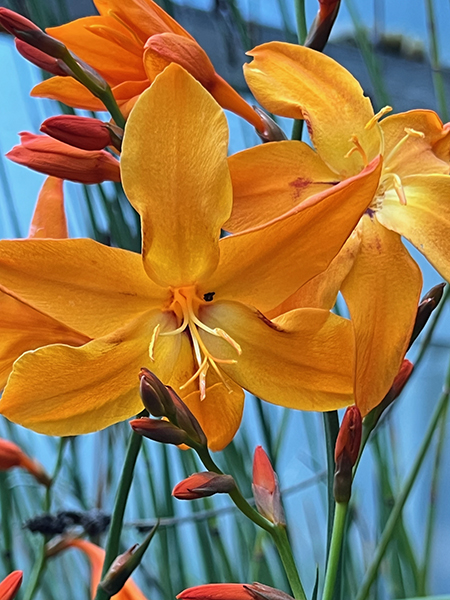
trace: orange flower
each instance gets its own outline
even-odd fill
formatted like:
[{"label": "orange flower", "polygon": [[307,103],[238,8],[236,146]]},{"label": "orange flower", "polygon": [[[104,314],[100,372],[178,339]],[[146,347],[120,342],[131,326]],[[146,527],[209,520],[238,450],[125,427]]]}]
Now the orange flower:
[{"label": "orange flower", "polygon": [[76,148],[44,135],[37,135],[26,132],[20,133],[21,143],[5,155],[14,162],[28,167],[39,172],[55,177],[85,184],[93,184],[105,181],[120,181],[120,169],[118,160],[106,151],[87,151]]},{"label": "orange flower", "polygon": [[14,571],[5,578],[0,584],[0,600],[13,600],[17,593],[19,589],[22,582],[23,572],[21,571]]},{"label": "orange flower", "polygon": [[[48,29],[47,33],[65,44],[68,48],[102,75],[111,87],[117,102],[126,117],[139,96],[171,62],[178,63],[197,79],[213,96],[221,106],[234,112],[248,121],[262,133],[265,129],[260,117],[215,70],[208,56],[195,40],[183,28],[152,0],[129,0],[125,3],[118,0],[93,0],[101,16],[86,17],[58,27]],[[54,77],[39,84],[32,90],[32,96],[53,98],[74,107],[92,110],[104,110],[104,105],[85,88],[71,77]]]},{"label": "orange flower", "polygon": [[279,590],[266,585],[254,582],[253,584],[207,584],[186,589],[176,596],[177,600],[253,600],[257,599],[274,600],[292,600],[291,596]]},{"label": "orange flower", "polygon": [[49,485],[50,480],[43,468],[39,463],[28,456],[14,443],[4,439],[0,439],[0,471],[8,470],[15,467],[23,468],[36,478],[36,480],[45,485]]}]

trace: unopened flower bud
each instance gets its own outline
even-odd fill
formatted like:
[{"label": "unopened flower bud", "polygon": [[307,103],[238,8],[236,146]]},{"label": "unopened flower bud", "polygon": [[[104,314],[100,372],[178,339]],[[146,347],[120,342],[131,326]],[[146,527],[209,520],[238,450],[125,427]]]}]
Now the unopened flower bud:
[{"label": "unopened flower bud", "polygon": [[26,455],[17,445],[10,441],[2,439],[0,439],[0,471],[8,470],[14,467],[20,467],[27,471],[40,483],[48,487],[51,482],[51,480],[40,463]]},{"label": "unopened flower bud", "polygon": [[44,135],[36,135],[26,132],[20,133],[21,143],[5,155],[12,161],[48,175],[75,182],[86,184],[93,184],[109,181],[120,182],[120,170],[119,161],[110,154],[104,150],[94,151],[88,151],[79,149]]},{"label": "unopened flower bud", "polygon": [[185,431],[191,440],[202,446],[207,446],[207,439],[205,434],[198,421],[194,415],[183,401],[169,385],[167,388],[171,396],[175,409],[175,420],[179,427]]},{"label": "unopened flower bud", "polygon": [[106,124],[97,119],[72,115],[59,115],[45,120],[40,127],[40,131],[60,141],[80,149],[91,151],[98,150],[102,150],[112,143],[109,129]]},{"label": "unopened flower bud", "polygon": [[56,76],[72,76],[74,75],[61,59],[55,58],[47,54],[25,42],[17,38],[15,40],[15,44],[18,51],[24,58],[36,66]]},{"label": "unopened flower bud", "polygon": [[269,142],[274,142],[287,140],[287,136],[281,128],[270,116],[257,106],[253,106],[254,111],[259,115],[264,125],[264,129],[265,130],[261,131],[255,128],[256,132],[264,143]]},{"label": "unopened flower bud", "polygon": [[172,491],[172,495],[178,499],[189,500],[197,499],[211,496],[218,493],[228,493],[235,489],[236,485],[232,476],[210,472],[207,471],[194,474],[177,484]]},{"label": "unopened flower bud", "polygon": [[276,524],[285,524],[285,519],[277,476],[273,469],[270,461],[267,455],[260,445],[255,449],[253,465],[253,478],[252,487],[256,505],[259,512],[268,520]]},{"label": "unopened flower bud", "polygon": [[421,332],[424,328],[433,311],[438,305],[442,298],[444,289],[446,284],[442,283],[435,286],[426,293],[419,304],[415,322],[408,349],[410,348]]},{"label": "unopened flower bud", "polygon": [[15,597],[21,585],[23,576],[23,571],[14,571],[7,576],[0,584],[0,600],[13,600]]},{"label": "unopened flower bud", "polygon": [[352,406],[347,409],[341,424],[335,447],[335,460],[336,466],[334,480],[334,496],[337,503],[346,503],[350,500],[352,481],[352,470],[357,460],[361,444],[362,428],[362,419],[359,407]]},{"label": "unopened flower bud", "polygon": [[134,419],[130,421],[130,425],[135,433],[150,439],[161,443],[165,443],[177,445],[183,444],[188,441],[188,437],[185,431],[167,421],[147,418],[146,416],[138,419]]},{"label": "unopened flower bud", "polygon": [[156,417],[167,417],[170,419],[174,417],[176,412],[174,404],[172,399],[172,395],[166,386],[161,382],[159,378],[146,368],[142,368],[139,374],[140,382],[140,393],[143,404],[150,414]]},{"label": "unopened flower bud", "polygon": [[177,596],[177,600],[273,600],[292,600],[291,596],[277,589],[258,583],[251,584],[208,584],[189,588],[183,591]]},{"label": "unopened flower bud", "polygon": [[327,42],[338,13],[340,4],[340,0],[319,0],[319,11],[311,27],[304,45],[309,48],[319,51],[323,50]]}]

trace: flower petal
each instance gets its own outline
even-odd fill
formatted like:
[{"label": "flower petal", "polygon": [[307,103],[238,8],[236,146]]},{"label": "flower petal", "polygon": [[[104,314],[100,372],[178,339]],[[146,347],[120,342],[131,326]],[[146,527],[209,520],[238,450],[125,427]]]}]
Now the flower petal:
[{"label": "flower petal", "polygon": [[169,292],[153,284],[145,274],[139,255],[128,251],[108,247],[88,239],[69,239],[65,240],[22,240],[0,241],[0,280],[2,284],[38,309],[91,337],[101,336],[113,331],[137,315],[162,304]]},{"label": "flower petal", "polygon": [[241,346],[242,354],[237,356],[236,351],[226,341],[206,333],[201,333],[204,342],[210,352],[220,359],[236,359],[236,364],[220,364],[221,368],[234,382],[269,402],[295,409],[327,411],[352,403],[354,370],[354,345],[352,329],[350,322],[329,312],[315,309],[299,309],[286,314],[271,322],[257,311],[237,302],[214,302],[201,310],[201,320],[213,328],[221,328]]},{"label": "flower petal", "polygon": [[251,63],[244,65],[244,72],[248,85],[258,101],[269,111],[282,116],[305,120],[314,146],[328,166],[345,177],[356,173],[364,166],[360,153],[354,153],[346,159],[345,155],[353,148],[352,135],[356,135],[370,162],[379,153],[381,140],[380,133],[377,125],[365,130],[366,125],[373,116],[373,110],[369,98],[365,97],[360,84],[346,69],[329,57],[321,53],[302,46],[278,42],[271,42],[256,47],[248,53],[255,59]]},{"label": "flower petal", "polygon": [[318,308],[327,310],[331,310],[334,306],[336,302],[338,293],[341,288],[343,282],[352,267],[359,248],[360,238],[357,227],[346,242],[343,247],[326,270],[310,280],[292,295],[284,301],[277,307],[265,314],[268,318],[272,319],[294,309],[301,308]]},{"label": "flower petal", "polygon": [[365,171],[305,201],[293,210],[265,226],[224,238],[220,242],[220,263],[216,272],[202,289],[202,293],[215,292],[215,299],[234,299],[253,306],[264,312],[274,308],[292,294],[310,279],[326,269],[356,225],[375,194],[380,176],[381,163],[377,158]]},{"label": "flower petal", "polygon": [[[380,124],[385,140],[385,149],[384,153],[386,165],[390,171],[397,174],[402,178],[408,175],[431,173],[449,174],[449,163],[437,157],[434,150],[435,145],[446,137],[448,133],[444,130],[442,122],[437,114],[430,110],[414,110],[390,116],[382,120]],[[425,138],[411,136],[396,149],[396,145],[400,143],[407,134],[407,130],[412,130],[424,134]]]},{"label": "flower petal", "polygon": [[[145,79],[145,73],[142,62],[142,47],[122,24],[114,18],[107,16],[88,16],[57,27],[53,27],[46,30],[48,34],[62,42],[81,59],[87,63],[104,77],[108,83],[112,86],[127,80],[140,80]],[[119,44],[113,39],[109,39],[102,35],[102,27],[127,38],[135,45],[137,51],[132,52],[124,43]]]},{"label": "flower petal", "polygon": [[321,192],[338,183],[339,179],[326,165],[312,148],[305,143],[294,141],[282,141],[280,142],[268,143],[245,150],[229,157],[228,161],[233,187],[233,207],[231,217],[224,225],[224,229],[233,233],[261,225],[291,210],[308,197]]},{"label": "flower petal", "polygon": [[[161,324],[162,330],[176,327],[175,318],[172,313],[155,310],[141,315],[123,327],[106,336],[94,340],[78,348],[58,344],[25,353],[16,361],[0,402],[0,412],[9,419],[33,430],[50,435],[77,435],[99,430],[137,414],[143,407],[140,399],[138,373],[143,364],[149,363],[148,352],[152,332],[157,324]],[[179,336],[163,336],[155,347],[155,359],[151,366],[156,375],[164,381],[169,380],[177,360],[180,346]]]},{"label": "flower petal", "polygon": [[28,238],[44,238],[63,239],[68,237],[67,224],[64,208],[63,180],[55,177],[48,177],[45,181],[39,195],[33,215]]},{"label": "flower petal", "polygon": [[401,205],[393,193],[386,194],[382,209],[377,214],[378,220],[387,228],[400,234],[410,241],[431,263],[435,268],[445,279],[450,280],[450,177],[446,175],[430,175],[408,176],[402,179],[407,201],[407,205]]},{"label": "flower petal", "polygon": [[122,179],[125,191],[130,201],[142,217],[144,266],[149,276],[160,285],[183,286],[192,284],[214,272],[219,260],[218,242],[221,227],[231,213],[232,195],[231,184],[227,163],[228,130],[224,113],[206,90],[191,76],[176,64],[171,64],[140,97],[131,113],[126,127],[121,158]]},{"label": "flower petal", "polygon": [[358,228],[360,239],[359,250],[352,269],[342,285],[342,292],[348,306],[355,332],[356,346],[356,373],[355,392],[356,404],[364,416],[383,399],[398,372],[408,346],[416,315],[422,283],[420,270],[403,245],[399,236],[380,225],[374,217],[364,216]]},{"label": "flower petal", "polygon": [[0,340],[0,391],[4,387],[15,360],[25,352],[50,344],[61,343],[73,346],[80,346],[90,341],[88,337],[46,314],[38,310],[6,288],[0,285],[0,329],[2,333]]},{"label": "flower petal", "polygon": [[47,98],[59,101],[72,107],[87,110],[98,111],[102,111],[106,110],[102,102],[96,97],[80,83],[71,77],[56,76],[48,79],[38,84],[31,90],[30,95],[33,97]]}]

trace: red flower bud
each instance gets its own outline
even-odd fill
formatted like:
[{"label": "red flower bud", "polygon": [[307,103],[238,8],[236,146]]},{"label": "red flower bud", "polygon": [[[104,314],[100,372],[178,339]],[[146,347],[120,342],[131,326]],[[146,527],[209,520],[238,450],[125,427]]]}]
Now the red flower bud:
[{"label": "red flower bud", "polygon": [[356,406],[352,406],[347,409],[341,424],[335,447],[335,457],[336,467],[334,481],[334,494],[336,502],[348,502],[351,494],[352,476],[352,469],[357,460],[361,444],[362,428],[362,419],[360,411]]},{"label": "red flower bud", "polygon": [[228,493],[235,489],[236,485],[232,476],[228,475],[219,474],[208,471],[194,474],[177,484],[171,494],[178,499],[189,500],[207,497],[211,496],[217,493]]},{"label": "red flower bud", "polygon": [[69,115],[61,115],[46,119],[40,127],[40,131],[66,144],[88,151],[102,150],[111,144],[111,136],[107,124],[97,119],[79,116]]},{"label": "red flower bud", "polygon": [[167,421],[147,418],[147,417],[130,420],[130,425],[135,433],[161,443],[167,443],[177,445],[184,444],[187,440],[187,436],[186,432]]},{"label": "red flower bud", "polygon": [[145,368],[142,368],[139,374],[140,382],[140,393],[143,404],[150,414],[156,417],[167,417],[170,419],[175,416],[175,407],[172,399],[172,395],[164,384],[152,372]]},{"label": "red flower bud", "polygon": [[304,45],[315,50],[322,51],[327,42],[338,13],[340,4],[340,0],[319,0],[319,11],[311,27]]},{"label": "red flower bud", "polygon": [[179,427],[184,430],[193,441],[202,446],[207,446],[207,438],[198,421],[194,415],[183,401],[170,386],[167,386],[167,390],[171,396],[173,404],[175,408],[175,416],[174,418]]},{"label": "red flower bud", "polygon": [[30,20],[15,12],[9,9],[1,7],[0,10],[0,23],[6,31],[15,36],[17,35],[17,32],[36,31],[41,32],[42,30]]},{"label": "red flower bud", "polygon": [[426,293],[419,304],[415,322],[408,349],[409,349],[422,331],[427,323],[432,313],[442,299],[444,289],[446,284],[442,283],[435,286]]},{"label": "red flower bud", "polygon": [[104,181],[120,181],[120,169],[118,160],[106,151],[89,151],[78,149],[43,135],[36,135],[26,132],[20,134],[21,144],[13,148],[6,156],[13,161],[45,174],[79,183],[90,184],[100,183]]},{"label": "red flower bud", "polygon": [[210,584],[198,586],[186,589],[177,596],[177,600],[267,600],[292,600],[291,596],[277,589],[258,583],[251,584]]},{"label": "red flower bud", "polygon": [[13,600],[17,593],[21,585],[23,576],[23,571],[14,571],[5,578],[0,584],[0,600]]},{"label": "red flower bud", "polygon": [[389,392],[391,401],[395,400],[399,396],[410,377],[413,371],[414,367],[413,363],[408,360],[409,359],[404,359],[397,376],[396,376]]},{"label": "red flower bud", "polygon": [[23,41],[16,38],[15,40],[15,44],[18,51],[24,58],[36,66],[56,76],[73,76],[73,75],[69,68],[59,59],[52,57],[38,49]]},{"label": "red flower bud", "polygon": [[0,438],[0,471],[8,470],[14,467],[19,467],[26,470],[38,481],[44,485],[48,486],[50,483],[50,479],[41,464],[27,456],[15,443]]},{"label": "red flower bud", "polygon": [[267,455],[260,445],[255,449],[253,465],[253,480],[252,487],[256,505],[260,513],[267,519],[276,524],[285,524],[284,512],[282,506],[280,493],[277,476],[273,469],[270,461]]}]

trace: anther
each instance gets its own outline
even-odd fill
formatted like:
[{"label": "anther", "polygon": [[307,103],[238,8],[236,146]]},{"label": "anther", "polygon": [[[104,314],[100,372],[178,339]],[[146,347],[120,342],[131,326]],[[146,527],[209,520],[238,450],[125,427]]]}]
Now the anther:
[{"label": "anther", "polygon": [[157,324],[154,329],[152,335],[151,340],[149,346],[149,356],[151,361],[155,362],[154,353],[156,342],[159,336],[160,330],[160,324]]},{"label": "anther", "polygon": [[358,152],[359,152],[362,158],[365,168],[368,164],[367,154],[366,153],[362,147],[357,136],[358,135],[353,134],[350,139],[349,141],[353,143],[354,145],[346,154],[344,158],[349,158],[353,153]]},{"label": "anther", "polygon": [[367,130],[371,129],[384,115],[392,111],[393,110],[391,106],[385,106],[369,120],[366,124],[364,128]]}]

